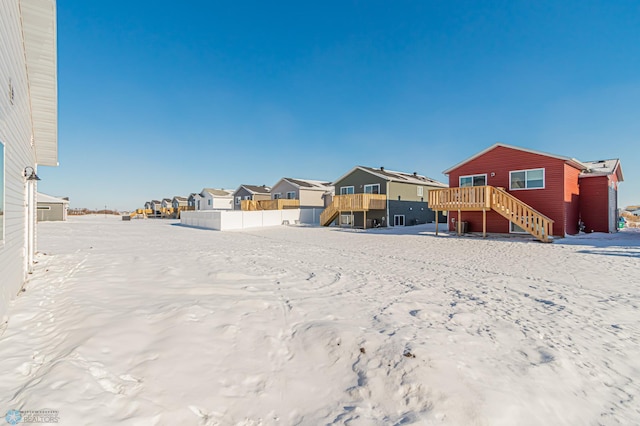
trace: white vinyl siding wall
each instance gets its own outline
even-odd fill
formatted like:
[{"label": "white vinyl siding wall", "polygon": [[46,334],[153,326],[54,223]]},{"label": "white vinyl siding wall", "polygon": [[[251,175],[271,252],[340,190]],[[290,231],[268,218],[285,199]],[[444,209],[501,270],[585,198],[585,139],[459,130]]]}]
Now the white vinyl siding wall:
[{"label": "white vinyl siding wall", "polygon": [[[6,320],[8,303],[17,294],[25,279],[26,268],[26,188],[23,172],[26,166],[35,167],[35,153],[31,145],[32,131],[29,104],[29,96],[21,31],[18,1],[0,1],[0,67],[0,140],[5,146],[4,183],[5,231],[4,240],[0,242],[0,322]],[[14,91],[13,105],[8,94],[10,80]],[[34,194],[37,189],[34,184]]]}]

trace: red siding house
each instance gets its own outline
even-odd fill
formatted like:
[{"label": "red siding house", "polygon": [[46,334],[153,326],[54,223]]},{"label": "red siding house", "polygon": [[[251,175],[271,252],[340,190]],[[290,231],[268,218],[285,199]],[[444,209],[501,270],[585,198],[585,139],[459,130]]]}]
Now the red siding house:
[{"label": "red siding house", "polygon": [[[585,231],[602,232],[615,232],[617,215],[617,184],[623,180],[619,161],[581,162],[576,159],[498,143],[444,171],[449,177],[449,188],[481,186],[495,187],[522,202],[553,221],[552,235],[560,236],[579,233],[580,223],[584,223]],[[528,232],[492,209],[485,211],[465,211],[460,213],[470,232],[511,233],[523,233]],[[449,216],[449,230],[455,230],[459,219],[457,210],[451,209]]]},{"label": "red siding house", "polygon": [[618,208],[617,197],[618,185],[623,179],[619,160],[611,159],[584,163],[590,168],[579,175],[580,195],[580,214],[584,227],[585,232],[617,232],[617,214]]}]

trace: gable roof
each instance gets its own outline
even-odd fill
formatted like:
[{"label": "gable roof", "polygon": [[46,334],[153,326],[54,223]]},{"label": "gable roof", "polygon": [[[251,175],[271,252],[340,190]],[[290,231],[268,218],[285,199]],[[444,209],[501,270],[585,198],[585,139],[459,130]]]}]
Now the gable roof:
[{"label": "gable roof", "polygon": [[42,193],[38,192],[37,195],[37,202],[40,203],[63,204],[68,204],[69,200],[52,196]]},{"label": "gable roof", "polygon": [[284,177],[277,182],[273,187],[275,187],[283,181],[287,181],[294,186],[301,188],[312,190],[316,190],[325,191],[331,188],[332,184],[330,182],[315,180],[291,178]]},{"label": "gable roof", "polygon": [[212,196],[225,197],[231,196],[234,192],[225,190],[222,189],[205,188],[201,191],[200,195],[201,195],[206,192],[212,195]]},{"label": "gable roof", "polygon": [[179,196],[174,196],[172,200],[172,201],[176,200],[180,202],[180,201],[187,202],[188,200],[188,198],[187,197]]},{"label": "gable roof", "polygon": [[263,186],[249,185],[242,184],[235,192],[237,192],[242,188],[246,189],[249,192],[253,194],[270,194],[270,190],[271,188],[264,185]]},{"label": "gable roof", "polygon": [[333,182],[334,183],[343,179],[356,170],[360,170],[371,174],[388,181],[421,185],[428,185],[446,188],[449,186],[448,185],[425,176],[417,174],[416,172],[412,173],[393,171],[382,168],[375,168],[363,166],[355,166],[354,168]]},{"label": "gable roof", "polygon": [[584,163],[588,168],[587,170],[583,170],[580,175],[580,178],[590,177],[597,176],[606,176],[616,174],[619,182],[624,181],[619,159],[608,159],[610,160],[589,161]]},{"label": "gable roof", "polygon": [[452,171],[473,160],[498,147],[502,147],[538,155],[559,159],[580,170],[589,169],[586,165],[574,158],[567,157],[534,150],[523,148],[502,143],[495,143],[495,144],[483,150],[455,165],[444,171],[443,174],[448,175]]}]

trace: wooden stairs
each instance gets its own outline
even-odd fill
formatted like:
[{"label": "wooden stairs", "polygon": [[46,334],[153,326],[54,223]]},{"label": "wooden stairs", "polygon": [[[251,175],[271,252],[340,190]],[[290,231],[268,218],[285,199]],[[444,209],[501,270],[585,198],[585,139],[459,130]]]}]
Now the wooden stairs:
[{"label": "wooden stairs", "polygon": [[320,216],[320,225],[327,226],[331,224],[341,212],[366,212],[370,210],[386,210],[387,198],[385,194],[378,194],[361,193],[357,194],[347,194],[334,196],[332,203],[324,209]]},{"label": "wooden stairs", "polygon": [[[552,242],[553,226],[554,221],[549,218],[507,192],[503,189],[491,186],[478,186],[474,187],[453,188],[434,190],[429,191],[429,207],[434,210],[459,211],[484,211],[493,210],[514,224],[530,234],[542,242]],[[486,236],[486,217],[483,232]]]}]

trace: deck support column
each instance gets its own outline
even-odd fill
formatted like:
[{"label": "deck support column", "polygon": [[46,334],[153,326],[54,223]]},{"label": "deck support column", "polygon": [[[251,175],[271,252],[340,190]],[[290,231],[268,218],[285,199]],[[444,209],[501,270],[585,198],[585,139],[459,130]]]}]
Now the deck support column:
[{"label": "deck support column", "polygon": [[483,238],[486,238],[486,208],[483,208]]},{"label": "deck support column", "polygon": [[366,211],[367,210],[363,211],[364,220],[363,225],[363,229],[367,230],[366,229]]},{"label": "deck support column", "polygon": [[435,210],[435,218],[436,230],[435,235],[438,236],[438,224],[439,226],[438,219],[438,210]]},{"label": "deck support column", "polygon": [[461,234],[462,229],[461,220],[461,210],[458,210],[458,214],[457,229],[457,235],[460,236]]}]

